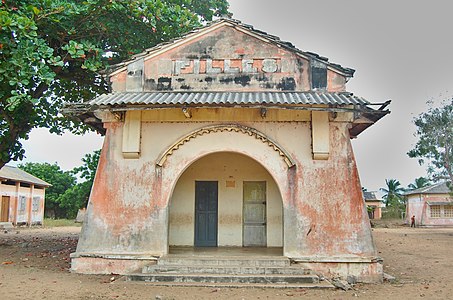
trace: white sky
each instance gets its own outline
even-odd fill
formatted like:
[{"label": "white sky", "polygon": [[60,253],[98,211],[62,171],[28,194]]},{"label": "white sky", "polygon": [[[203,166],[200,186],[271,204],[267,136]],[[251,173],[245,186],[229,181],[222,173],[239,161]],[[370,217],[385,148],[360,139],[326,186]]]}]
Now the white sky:
[{"label": "white sky", "polygon": [[[331,61],[356,70],[355,75],[347,85],[347,90],[372,102],[383,102],[391,98],[392,102],[389,108],[392,112],[360,135],[353,143],[362,185],[370,190],[377,190],[385,185],[385,179],[392,178],[399,180],[405,186],[420,176],[425,176],[425,168],[418,166],[417,160],[408,158],[406,154],[415,143],[413,118],[426,109],[426,100],[433,99],[437,101],[450,97],[453,93],[453,82],[451,72],[453,68],[452,10],[453,2],[441,1],[382,0],[378,1],[348,0],[229,0],[234,18],[292,43],[301,50],[314,52],[326,57]],[[81,159],[84,155],[102,147],[102,137],[94,133],[83,136],[66,135],[62,136],[51,135],[44,128],[32,131],[29,140],[24,142],[27,157],[25,161],[58,163],[63,169],[68,170],[81,164]]]}]

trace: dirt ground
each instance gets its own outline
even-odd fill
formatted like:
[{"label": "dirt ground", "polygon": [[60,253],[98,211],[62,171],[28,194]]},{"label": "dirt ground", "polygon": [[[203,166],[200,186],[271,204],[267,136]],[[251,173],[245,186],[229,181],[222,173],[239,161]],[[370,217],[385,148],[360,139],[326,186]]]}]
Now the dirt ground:
[{"label": "dirt ground", "polygon": [[432,299],[453,299],[453,228],[437,228],[433,229],[386,225],[373,229],[374,239],[380,254],[384,261],[384,271],[396,277],[396,281],[379,284],[356,284],[352,290],[345,291],[337,289],[322,290],[290,289],[222,288],[178,287],[158,287],[140,283],[125,282],[120,276],[101,276],[73,274],[69,272],[70,263],[69,254],[75,250],[80,227],[30,228],[20,228],[6,233],[0,232],[0,299],[162,299],[334,299],[415,299],[419,298]]}]

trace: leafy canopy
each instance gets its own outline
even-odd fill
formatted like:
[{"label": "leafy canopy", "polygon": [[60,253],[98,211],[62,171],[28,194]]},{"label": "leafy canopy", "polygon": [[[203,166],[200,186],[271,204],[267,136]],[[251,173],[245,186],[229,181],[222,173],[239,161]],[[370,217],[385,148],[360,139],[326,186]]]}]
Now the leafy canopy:
[{"label": "leafy canopy", "polygon": [[432,176],[434,181],[445,179],[451,183],[453,182],[453,98],[443,106],[438,108],[431,108],[426,112],[421,114],[415,118],[414,122],[417,127],[416,135],[419,139],[414,148],[408,152],[409,157],[418,158],[421,165],[428,161],[428,173]]},{"label": "leafy canopy", "polygon": [[107,84],[98,73],[109,65],[128,59],[132,55],[138,53],[157,44],[180,36],[216,16],[228,14],[228,0],[144,0],[125,1],[115,0],[23,0],[17,1],[3,0],[0,5],[0,168],[9,161],[22,159],[25,153],[19,140],[27,138],[32,128],[39,127],[49,128],[51,132],[60,134],[66,129],[76,133],[86,132],[87,128],[64,117],[58,112],[64,102],[79,102],[90,99],[99,94],[107,92]]},{"label": "leafy canopy", "polygon": [[[52,164],[46,163],[27,163],[17,166],[21,169],[51,184],[46,190],[45,199],[45,213],[47,217],[64,218],[75,218],[79,209],[87,206],[88,201],[93,183],[100,155],[100,149],[89,154],[86,154],[82,160],[83,164],[70,171],[63,171],[56,163]],[[80,180],[77,182],[77,174]]]},{"label": "leafy canopy", "polygon": [[401,184],[398,180],[392,179],[387,179],[385,180],[386,184],[386,188],[381,188],[380,190],[384,193],[383,197],[385,201],[385,205],[388,206],[394,206],[392,207],[400,206],[404,203],[403,196],[403,194],[405,190],[401,185]]},{"label": "leafy canopy", "polygon": [[21,169],[45,181],[52,185],[46,189],[45,196],[45,212],[47,216],[52,216],[58,218],[66,217],[66,212],[64,208],[60,207],[61,197],[65,192],[76,184],[76,178],[71,172],[63,171],[56,163],[52,164],[46,163],[33,163],[30,162],[17,166]]},{"label": "leafy canopy", "polygon": [[430,185],[430,180],[427,178],[423,177],[419,177],[415,179],[414,182],[409,184],[408,186],[408,190],[414,190],[422,188],[427,187]]}]

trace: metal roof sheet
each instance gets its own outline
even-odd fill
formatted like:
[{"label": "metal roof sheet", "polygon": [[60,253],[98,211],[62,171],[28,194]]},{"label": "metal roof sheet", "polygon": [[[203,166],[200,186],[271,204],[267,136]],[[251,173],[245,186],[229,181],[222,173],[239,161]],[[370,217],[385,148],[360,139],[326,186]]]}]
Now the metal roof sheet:
[{"label": "metal roof sheet", "polygon": [[430,186],[421,188],[406,192],[405,195],[420,194],[447,194],[452,192],[449,188],[447,184],[447,182],[440,182]]},{"label": "metal roof sheet", "polygon": [[371,104],[366,100],[350,93],[308,92],[125,92],[123,93],[114,93],[102,95],[90,101],[89,105],[127,105],[131,104],[154,105],[237,105],[311,105],[321,104],[326,105],[366,105]]},{"label": "metal roof sheet", "polygon": [[48,187],[52,185],[16,167],[11,166],[7,166],[5,165],[4,167],[0,169],[0,179],[4,179],[9,180],[21,182],[33,184]]},{"label": "metal roof sheet", "polygon": [[363,194],[364,200],[367,201],[383,201],[382,199],[378,199],[377,195],[376,197],[376,192],[374,192],[364,191]]}]

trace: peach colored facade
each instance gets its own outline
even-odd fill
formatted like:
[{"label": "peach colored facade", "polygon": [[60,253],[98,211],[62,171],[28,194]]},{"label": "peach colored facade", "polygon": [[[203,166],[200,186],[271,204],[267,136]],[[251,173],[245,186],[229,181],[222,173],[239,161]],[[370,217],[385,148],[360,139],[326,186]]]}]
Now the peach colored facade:
[{"label": "peach colored facade", "polygon": [[415,216],[415,226],[453,226],[453,195],[444,182],[422,189],[412,191],[407,194],[406,219],[406,224],[411,224],[411,217]]},{"label": "peach colored facade", "polygon": [[[245,97],[242,102],[228,104],[228,100],[220,100],[234,92],[249,93],[274,92],[273,97],[290,97],[285,93],[316,91],[313,70],[321,63],[321,94],[330,96],[345,89],[346,80],[353,75],[349,70],[287,48],[235,22],[222,20],[170,44],[154,49],[132,61],[118,67],[109,77],[114,93],[110,96],[135,94],[138,98],[152,96],[157,92],[164,92],[163,96],[193,97],[183,103],[158,102],[151,104],[143,100],[96,103],[94,114],[103,124],[105,139],[89,204],[76,252],[72,254],[72,270],[81,273],[114,273],[127,274],[168,254],[171,246],[197,246],[198,215],[197,182],[214,182],[216,187],[215,247],[244,247],[249,241],[247,220],[249,211],[264,218],[260,229],[262,247],[281,247],[282,255],[292,259],[294,263],[316,270],[328,276],[355,276],[359,282],[377,282],[382,280],[382,264],[375,248],[350,139],[364,129],[353,132],[355,126],[369,126],[378,119],[368,121],[350,105],[324,103],[304,105],[276,103],[252,103]],[[245,198],[259,196],[263,200],[260,208],[252,209]],[[214,93],[218,98],[210,103],[202,103],[198,97],[209,95],[196,92]],[[262,187],[247,195],[248,183]]]},{"label": "peach colored facade", "polygon": [[[35,183],[19,180],[15,178],[11,179],[6,177],[2,177],[0,173],[0,195],[1,199],[0,208],[0,222],[9,222],[15,225],[42,225],[44,218],[45,190],[49,185],[47,184],[43,185],[42,182]],[[7,166],[6,166],[3,168],[12,168]]]},{"label": "peach colored facade", "polygon": [[368,213],[370,219],[381,219],[382,215],[383,200],[379,199],[376,195],[376,192],[371,192],[365,191],[363,194]]}]

